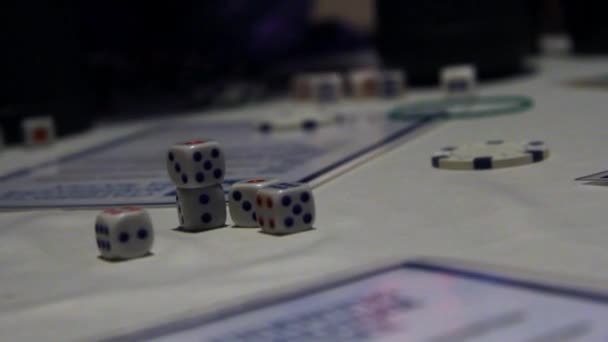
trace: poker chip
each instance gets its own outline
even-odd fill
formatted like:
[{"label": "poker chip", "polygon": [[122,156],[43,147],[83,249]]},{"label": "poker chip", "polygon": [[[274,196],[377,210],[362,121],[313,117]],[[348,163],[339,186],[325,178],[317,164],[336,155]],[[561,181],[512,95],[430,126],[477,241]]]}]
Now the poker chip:
[{"label": "poker chip", "polygon": [[461,170],[484,170],[520,166],[539,162],[549,158],[549,150],[547,146],[544,142],[539,140],[518,142],[506,142],[502,140],[490,140],[488,141],[468,144],[457,146],[447,146],[432,155],[431,162],[433,167],[442,169]]}]

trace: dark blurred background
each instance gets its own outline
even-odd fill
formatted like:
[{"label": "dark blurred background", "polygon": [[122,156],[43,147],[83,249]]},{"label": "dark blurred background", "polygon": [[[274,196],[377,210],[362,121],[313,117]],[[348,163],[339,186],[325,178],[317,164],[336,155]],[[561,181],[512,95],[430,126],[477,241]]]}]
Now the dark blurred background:
[{"label": "dark blurred background", "polygon": [[573,53],[600,54],[608,52],[608,24],[602,17],[608,5],[600,1],[536,0],[450,1],[376,0],[219,0],[134,1],[74,1],[10,0],[3,2],[1,38],[3,49],[0,59],[0,119],[9,140],[18,138],[10,127],[26,115],[54,115],[60,135],[86,127],[94,117],[133,114],[167,113],[204,107],[232,105],[285,93],[288,78],[294,73],[315,70],[341,70],[370,65],[381,65],[407,70],[409,84],[426,85],[436,83],[437,71],[443,64],[474,63],[482,79],[510,76],[526,71],[526,57],[540,52],[539,39],[545,33],[565,33],[572,39]]}]

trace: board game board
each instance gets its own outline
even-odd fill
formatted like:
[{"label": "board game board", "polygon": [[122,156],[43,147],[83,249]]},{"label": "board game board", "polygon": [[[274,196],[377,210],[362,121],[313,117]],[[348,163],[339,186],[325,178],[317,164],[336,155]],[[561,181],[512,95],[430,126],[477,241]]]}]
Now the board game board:
[{"label": "board game board", "polygon": [[409,137],[431,121],[429,116],[406,121],[391,121],[383,112],[347,117],[339,123],[312,130],[295,130],[271,133],[260,132],[252,122],[247,120],[199,120],[181,119],[156,123],[136,132],[30,168],[21,169],[0,177],[0,208],[41,207],[82,207],[133,204],[160,205],[174,203],[174,187],[167,177],[164,162],[167,147],[174,142],[203,137],[220,141],[226,150],[228,171],[225,182],[225,190],[232,182],[255,176],[318,184],[328,173]]}]

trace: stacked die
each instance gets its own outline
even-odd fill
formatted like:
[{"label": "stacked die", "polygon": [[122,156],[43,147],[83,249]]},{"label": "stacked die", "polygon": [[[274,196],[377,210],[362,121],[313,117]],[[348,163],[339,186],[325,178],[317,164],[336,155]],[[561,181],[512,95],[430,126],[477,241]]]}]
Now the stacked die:
[{"label": "stacked die", "polygon": [[221,227],[225,225],[226,215],[226,209],[224,193],[222,186],[225,172],[225,160],[223,151],[219,143],[211,140],[195,140],[172,145],[169,149],[166,159],[167,172],[177,189],[176,200],[179,220],[181,228],[186,231],[198,231]]}]

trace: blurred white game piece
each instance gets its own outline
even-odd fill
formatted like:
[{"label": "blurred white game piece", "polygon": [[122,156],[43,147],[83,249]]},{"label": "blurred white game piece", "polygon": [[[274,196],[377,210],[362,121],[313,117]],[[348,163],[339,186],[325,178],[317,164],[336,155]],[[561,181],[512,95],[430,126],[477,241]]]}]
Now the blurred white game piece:
[{"label": "blurred white game piece", "polygon": [[440,76],[441,86],[447,96],[458,96],[456,97],[465,96],[472,96],[476,95],[476,70],[474,66],[470,65],[460,65],[456,66],[448,66],[441,69]]},{"label": "blurred white game piece", "polygon": [[102,258],[109,260],[123,260],[141,257],[145,256],[149,254],[154,241],[154,230],[149,215],[144,209],[137,207],[124,207],[120,208],[110,208],[103,211],[98,215],[95,224],[95,233],[97,245]]},{"label": "blurred white game piece", "polygon": [[386,70],[365,69],[361,70],[356,70],[349,73],[348,78],[352,95],[355,97],[364,98],[377,97],[390,98],[399,96],[404,92],[405,76],[401,70]]},{"label": "blurred white game piece", "polygon": [[232,220],[236,226],[243,227],[258,227],[257,217],[254,206],[258,190],[278,182],[278,180],[274,179],[253,178],[237,182],[232,185],[228,198],[230,213]]},{"label": "blurred white game piece", "polygon": [[55,127],[53,118],[50,116],[44,116],[40,117],[33,117],[27,118],[22,121],[22,127],[23,131],[24,143],[29,146],[42,145],[50,144],[55,141]]}]

